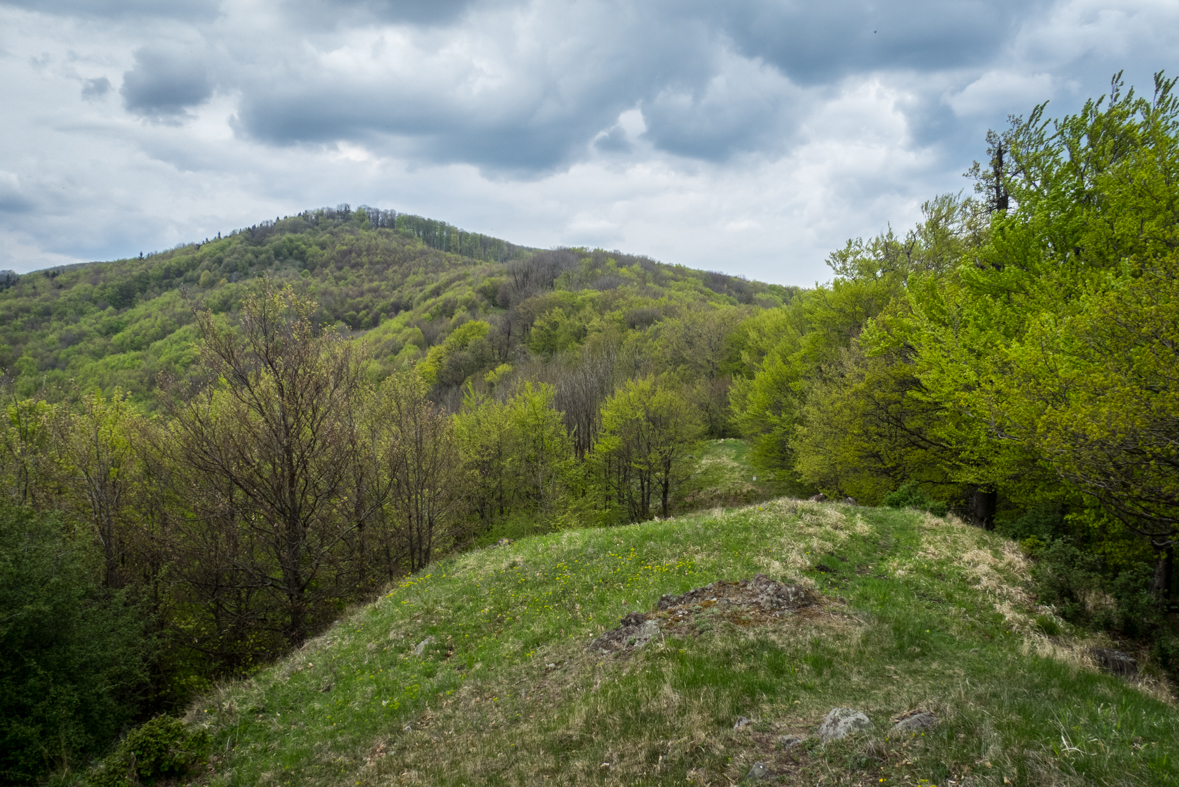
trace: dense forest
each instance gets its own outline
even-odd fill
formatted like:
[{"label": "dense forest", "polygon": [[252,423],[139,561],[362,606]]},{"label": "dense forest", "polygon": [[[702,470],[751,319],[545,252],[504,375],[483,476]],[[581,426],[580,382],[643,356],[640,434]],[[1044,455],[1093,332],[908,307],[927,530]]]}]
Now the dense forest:
[{"label": "dense forest", "polygon": [[182,704],[223,676],[245,675],[320,630],[345,609],[446,553],[532,533],[666,517],[701,500],[703,441],[739,437],[750,442],[758,471],[781,493],[855,498],[862,505],[912,506],[957,515],[1017,540],[1036,561],[1037,594],[1068,620],[1139,640],[1163,669],[1179,669],[1174,551],[1179,515],[1179,102],[1161,74],[1149,99],[1120,86],[1074,115],[1051,120],[1044,104],[987,139],[986,155],[971,171],[976,193],[931,198],[918,227],[850,242],[829,256],[832,282],[803,291],[598,250],[525,248],[421,218],[366,208],[311,211],[143,258],[0,277],[0,364],[5,370],[0,472],[4,476],[0,562],[0,772],[7,783],[34,783],[50,771],[99,754],[129,723]]}]

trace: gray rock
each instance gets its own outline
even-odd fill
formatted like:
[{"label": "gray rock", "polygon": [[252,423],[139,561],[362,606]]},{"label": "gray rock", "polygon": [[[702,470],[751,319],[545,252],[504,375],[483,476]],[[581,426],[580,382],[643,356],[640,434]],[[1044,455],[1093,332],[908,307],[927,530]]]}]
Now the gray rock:
[{"label": "gray rock", "polygon": [[434,643],[435,640],[433,636],[428,636],[414,647],[414,655],[418,656],[422,656],[427,646]]},{"label": "gray rock", "polygon": [[844,498],[842,502],[848,505],[854,506],[858,505],[857,501],[852,497],[849,496]]},{"label": "gray rock", "polygon": [[901,719],[896,722],[889,733],[890,737],[900,736],[919,732],[936,726],[940,720],[935,714],[925,711],[921,711]]},{"label": "gray rock", "polygon": [[800,737],[787,735],[783,735],[776,740],[779,747],[785,750],[789,750],[804,743],[804,739]]},{"label": "gray rock", "polygon": [[617,628],[606,632],[591,642],[588,650],[606,653],[617,651],[639,649],[660,634],[660,627],[656,619],[649,619],[644,613],[632,612],[624,616],[620,621],[621,625]]},{"label": "gray rock", "polygon": [[1112,674],[1127,676],[1135,676],[1138,671],[1136,660],[1127,654],[1114,649],[1102,648],[1089,648],[1090,654],[1104,670]]},{"label": "gray rock", "polygon": [[734,725],[733,730],[739,730],[752,723],[750,719],[742,716],[737,719]]},{"label": "gray rock", "polygon": [[824,742],[842,739],[854,732],[871,730],[874,726],[865,714],[856,710],[845,708],[835,708],[828,713],[818,731],[818,735]]},{"label": "gray rock", "polygon": [[765,764],[761,762],[756,762],[746,776],[746,780],[763,780],[771,778],[773,775]]}]

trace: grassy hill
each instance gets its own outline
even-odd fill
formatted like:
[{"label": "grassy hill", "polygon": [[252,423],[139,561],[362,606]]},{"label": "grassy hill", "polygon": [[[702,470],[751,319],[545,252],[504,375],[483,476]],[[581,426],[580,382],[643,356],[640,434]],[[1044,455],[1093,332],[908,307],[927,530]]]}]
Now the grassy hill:
[{"label": "grassy hill", "polygon": [[[1087,649],[1097,644],[1033,603],[1028,591],[1029,564],[1012,542],[961,523],[910,510],[874,509],[785,499],[611,529],[566,531],[454,556],[412,576],[250,681],[225,686],[191,707],[186,723],[208,730],[213,754],[200,781],[206,784],[376,785],[575,784],[727,784],[740,782],[758,762],[781,784],[1175,784],[1179,720],[1168,686],[1146,664],[1134,680],[1100,673]],[[685,612],[653,614],[662,596],[760,575],[809,591],[816,602],[791,614],[771,615],[701,599]],[[814,736],[827,712],[838,706],[860,710],[875,724],[872,731],[823,745]],[[648,613],[659,633],[640,648],[624,636],[609,653],[588,645],[631,612]],[[916,711],[931,711],[941,722],[925,731],[888,736],[893,720]],[[741,589],[721,585],[709,590],[718,597]],[[783,735],[804,740],[786,749]]]}]

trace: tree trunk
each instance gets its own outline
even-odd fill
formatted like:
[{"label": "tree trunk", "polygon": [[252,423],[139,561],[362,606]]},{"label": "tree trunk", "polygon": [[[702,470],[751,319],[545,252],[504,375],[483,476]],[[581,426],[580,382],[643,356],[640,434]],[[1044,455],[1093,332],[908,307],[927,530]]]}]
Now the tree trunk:
[{"label": "tree trunk", "polygon": [[1157,600],[1162,602],[1169,607],[1174,595],[1174,545],[1169,545],[1157,552],[1155,569],[1150,586],[1150,593]]},{"label": "tree trunk", "polygon": [[986,530],[994,530],[994,519],[997,507],[997,494],[996,490],[979,487],[973,490],[969,499],[969,511],[972,522],[976,525]]}]

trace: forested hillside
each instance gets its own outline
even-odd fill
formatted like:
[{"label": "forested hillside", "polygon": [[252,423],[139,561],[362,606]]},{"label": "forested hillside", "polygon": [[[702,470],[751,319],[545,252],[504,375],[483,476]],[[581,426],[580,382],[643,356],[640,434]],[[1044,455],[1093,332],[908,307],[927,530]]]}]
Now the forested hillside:
[{"label": "forested hillside", "polygon": [[[1174,550],[1179,516],[1179,102],[1161,74],[1149,100],[1120,87],[1075,115],[1050,120],[1043,105],[989,138],[984,161],[973,168],[976,195],[934,197],[913,229],[850,242],[830,255],[831,283],[800,291],[599,250],[523,248],[424,219],[366,209],[313,211],[140,259],[5,277],[0,297],[0,362],[8,367],[0,440],[5,554],[38,556],[6,563],[4,581],[56,587],[51,603],[88,613],[52,635],[36,625],[38,599],[12,589],[4,653],[22,654],[0,694],[13,699],[0,717],[35,719],[0,729],[6,779],[33,781],[48,768],[96,753],[136,714],[177,707],[221,677],[249,675],[391,583],[444,557],[508,538],[662,518],[695,507],[781,494],[814,495],[957,515],[1012,539],[1033,559],[1036,602],[1070,624],[1104,630],[1160,673],[1179,668]],[[722,496],[710,488],[747,444],[752,463]],[[103,696],[77,678],[86,663],[112,674]],[[112,620],[102,652],[90,652],[88,618]]]},{"label": "forested hillside", "polygon": [[[496,343],[501,360],[528,341],[532,321],[558,305],[529,299],[548,290],[622,292],[598,298],[591,307],[613,315],[618,324],[637,321],[649,325],[664,313],[697,301],[722,304],[780,303],[791,291],[716,273],[705,273],[620,254],[544,252],[530,264],[537,251],[416,216],[345,205],[262,223],[225,236],[134,259],[50,269],[22,276],[8,273],[0,279],[0,368],[7,370],[19,395],[77,399],[80,391],[121,389],[149,408],[160,373],[183,374],[194,361],[194,309],[209,309],[216,314],[235,314],[251,282],[265,274],[292,286],[319,304],[314,319],[355,336],[381,326],[382,343],[373,350],[374,359],[402,362],[444,340],[451,328],[467,319],[490,315],[503,337]],[[593,298],[579,300],[580,309]]]}]

